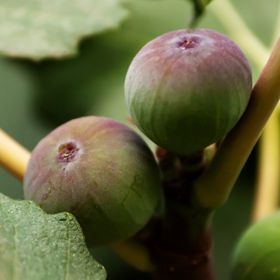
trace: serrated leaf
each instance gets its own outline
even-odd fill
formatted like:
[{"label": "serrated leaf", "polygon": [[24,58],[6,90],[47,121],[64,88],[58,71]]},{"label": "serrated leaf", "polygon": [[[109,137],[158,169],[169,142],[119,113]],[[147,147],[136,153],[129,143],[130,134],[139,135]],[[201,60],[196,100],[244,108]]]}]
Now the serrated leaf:
[{"label": "serrated leaf", "polygon": [[83,37],[98,33],[117,26],[123,20],[127,13],[122,7],[118,0],[50,0],[46,1],[38,0],[0,0],[0,52],[6,55],[20,57],[31,58],[37,60],[49,57],[61,57],[76,54],[78,41]]},{"label": "serrated leaf", "polygon": [[205,10],[205,7],[213,0],[188,0],[192,2],[193,6],[194,13],[193,18],[191,22],[191,26],[192,26],[196,25],[198,20],[203,14]]},{"label": "serrated leaf", "polygon": [[50,280],[59,280],[63,279],[72,280],[87,279],[102,280],[106,279],[106,274],[104,268],[93,259],[86,247],[83,235],[79,225],[74,216],[68,213],[61,213],[53,215],[47,214],[31,201],[16,201],[0,194],[0,279],[3,280]]}]

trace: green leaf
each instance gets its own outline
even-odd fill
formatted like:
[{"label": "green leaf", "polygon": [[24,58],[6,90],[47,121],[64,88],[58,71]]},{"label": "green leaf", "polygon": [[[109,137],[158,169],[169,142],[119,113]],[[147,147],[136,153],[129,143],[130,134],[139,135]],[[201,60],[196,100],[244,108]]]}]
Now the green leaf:
[{"label": "green leaf", "polygon": [[[71,59],[56,61],[45,61],[38,64],[34,64],[34,72],[38,75],[40,88],[34,95],[36,99],[34,103],[34,109],[39,116],[49,123],[55,126],[73,118],[88,114],[101,115],[113,118],[123,122],[127,121],[128,112],[124,101],[123,88],[124,80],[129,64],[139,49],[151,39],[165,32],[178,29],[185,25],[186,17],[186,9],[190,13],[187,3],[181,0],[164,1],[160,0],[148,1],[143,1],[133,0],[125,6],[130,10],[132,16],[125,21],[120,29],[104,33],[87,40],[82,44],[79,55]],[[170,17],[171,11],[174,16]],[[25,127],[21,125],[22,129]]]},{"label": "green leaf", "polygon": [[127,14],[126,10],[124,10],[118,0],[50,0],[46,1],[38,0],[0,0],[0,52],[6,55],[20,57],[30,58],[37,60],[49,57],[54,57],[58,58],[75,54],[77,50],[77,45],[80,39],[86,36],[102,32],[113,27],[117,27]]},{"label": "green leaf", "polygon": [[0,194],[0,279],[7,280],[11,279],[16,280],[24,279],[29,280],[57,280],[66,279],[70,280],[85,279],[103,280],[107,277],[104,268],[93,259],[86,247],[82,232],[78,223],[72,215],[68,213],[61,213],[54,215],[48,215],[31,201],[16,201]]},{"label": "green leaf", "polygon": [[193,18],[191,22],[191,26],[193,26],[197,24],[198,19],[202,16],[205,11],[205,7],[213,0],[188,0],[191,1],[193,5],[194,13]]}]

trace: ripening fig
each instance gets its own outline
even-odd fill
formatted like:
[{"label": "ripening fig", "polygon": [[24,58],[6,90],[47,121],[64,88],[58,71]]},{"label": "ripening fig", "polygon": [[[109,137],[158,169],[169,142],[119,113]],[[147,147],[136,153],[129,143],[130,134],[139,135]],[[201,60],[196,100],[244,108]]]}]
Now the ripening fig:
[{"label": "ripening fig", "polygon": [[32,153],[24,179],[24,198],[33,200],[47,212],[52,213],[67,211],[75,215],[82,227],[88,244],[97,245],[116,241],[130,237],[144,226],[153,214],[160,196],[159,171],[152,153],[142,139],[133,131],[123,124],[107,118],[90,116],[75,119],[64,124],[57,128],[39,142]]},{"label": "ripening fig", "polygon": [[249,228],[241,238],[238,243],[234,253],[232,267],[232,280],[280,280],[280,212],[276,212],[275,214],[261,220]]},{"label": "ripening fig", "polygon": [[247,60],[237,45],[223,35],[209,29],[198,29],[196,30],[180,30],[164,34],[151,41],[141,49],[133,60],[128,70],[125,81],[125,90],[126,100],[132,119],[145,134],[158,145],[180,155],[187,155],[198,151],[209,145],[222,139],[235,125],[243,113],[249,100],[252,86],[251,70]]}]

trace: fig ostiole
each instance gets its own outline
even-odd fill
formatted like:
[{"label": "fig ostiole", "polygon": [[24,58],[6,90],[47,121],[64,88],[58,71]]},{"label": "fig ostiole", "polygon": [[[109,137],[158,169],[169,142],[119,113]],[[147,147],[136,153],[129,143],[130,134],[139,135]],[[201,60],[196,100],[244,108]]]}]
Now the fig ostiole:
[{"label": "fig ostiole", "polygon": [[248,229],[239,240],[235,249],[232,261],[232,272],[231,279],[236,280],[280,280],[280,213],[279,211],[259,221]]},{"label": "fig ostiole", "polygon": [[75,215],[82,227],[89,245],[98,245],[113,242],[130,237],[142,228],[152,216],[159,201],[160,195],[160,187],[159,170],[152,153],[142,139],[132,130],[123,124],[107,118],[90,116],[69,121],[57,128],[40,141],[32,153],[24,179],[24,198],[33,200],[47,212],[52,213],[67,211]]},{"label": "fig ostiole", "polygon": [[147,43],[137,54],[130,65],[125,80],[125,90],[126,102],[133,120],[138,127],[153,141],[158,145],[180,155],[188,155],[196,152],[211,144],[221,140],[235,125],[245,110],[249,100],[252,87],[252,77],[249,63],[238,46],[225,36],[214,31],[206,29],[182,30],[184,29],[164,34]]}]

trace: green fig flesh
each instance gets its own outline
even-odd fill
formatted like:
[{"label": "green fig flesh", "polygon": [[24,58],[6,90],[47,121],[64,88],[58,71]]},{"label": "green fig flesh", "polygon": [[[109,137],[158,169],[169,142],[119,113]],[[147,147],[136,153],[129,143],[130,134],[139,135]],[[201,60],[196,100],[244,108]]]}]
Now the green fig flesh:
[{"label": "green fig flesh", "polygon": [[125,81],[125,92],[126,100],[132,119],[145,134],[158,145],[180,155],[187,155],[198,151],[209,145],[222,139],[235,125],[243,113],[248,103],[252,87],[252,77],[249,63],[237,45],[225,36],[213,31],[205,29],[180,30],[164,34],[153,40],[143,47],[133,60],[128,70]]},{"label": "green fig flesh", "polygon": [[127,126],[107,118],[90,116],[72,120],[60,126],[40,141],[33,151],[24,180],[24,198],[33,200],[47,212],[52,213],[67,211],[75,215],[83,229],[88,243],[92,245],[98,245],[116,241],[130,237],[144,226],[153,214],[160,196],[160,184],[158,167],[152,154],[142,139]]}]

